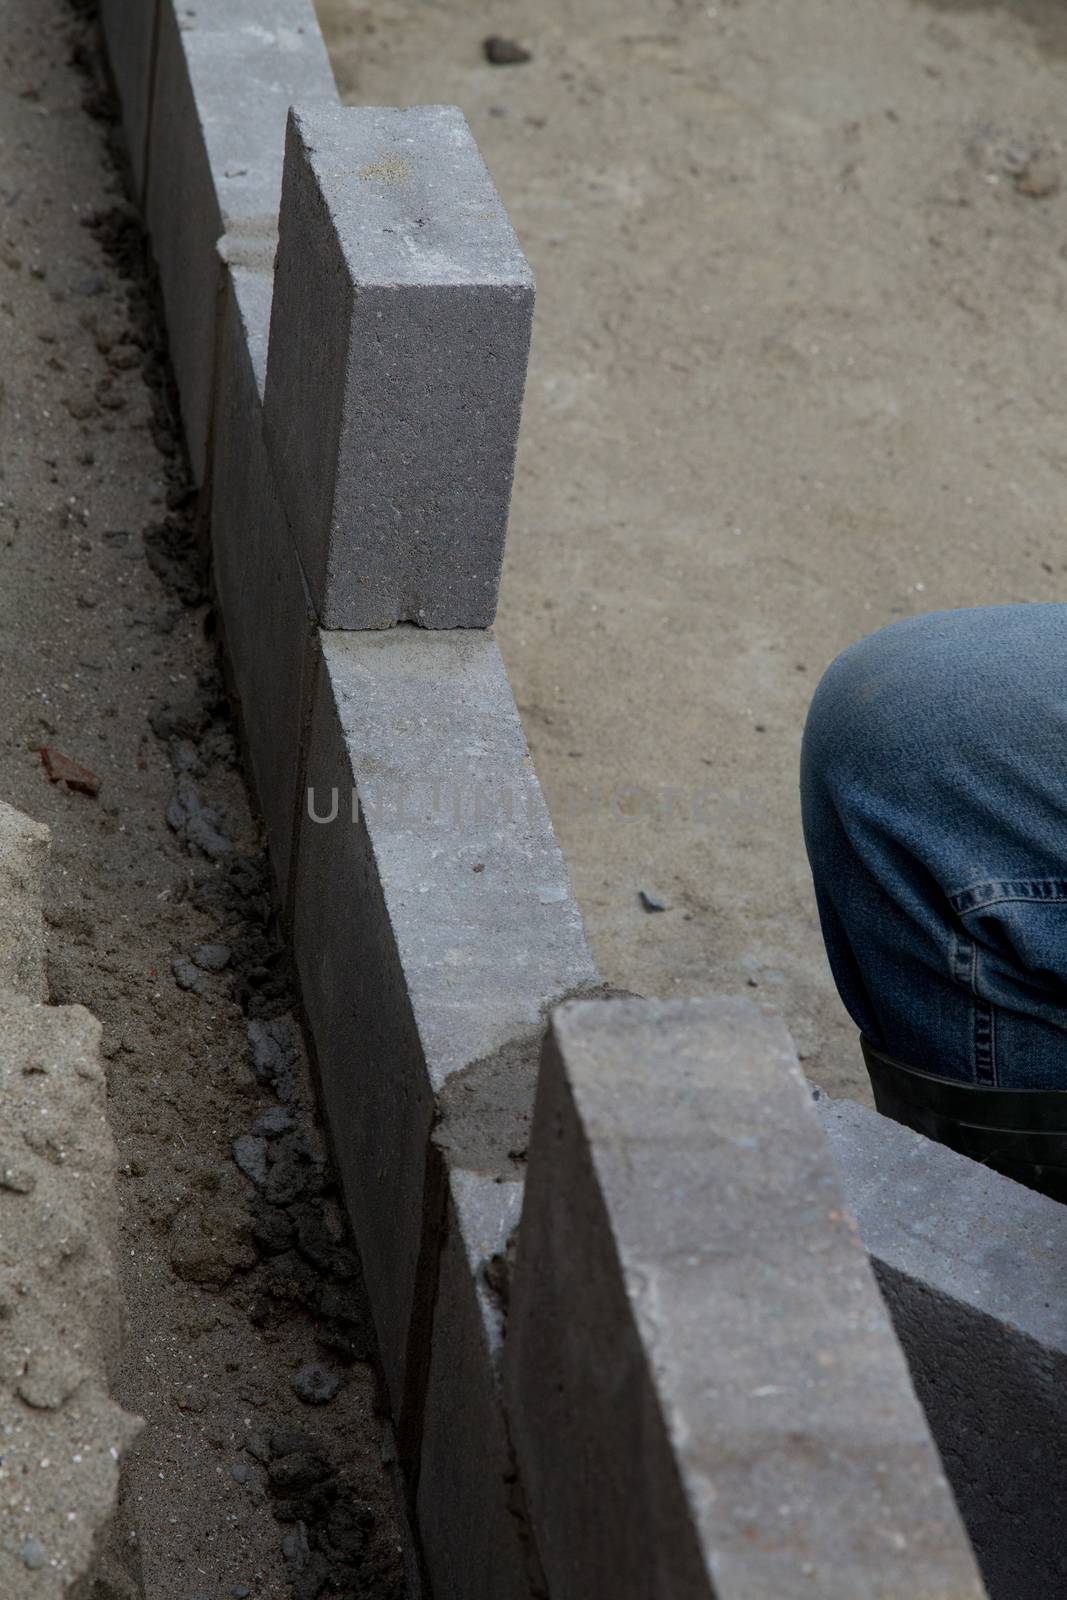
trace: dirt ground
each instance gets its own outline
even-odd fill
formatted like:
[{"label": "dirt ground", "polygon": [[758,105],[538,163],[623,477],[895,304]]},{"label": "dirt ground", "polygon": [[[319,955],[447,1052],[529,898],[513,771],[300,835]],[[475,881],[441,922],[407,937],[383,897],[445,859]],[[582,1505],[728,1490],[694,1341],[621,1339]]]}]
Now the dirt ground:
[{"label": "dirt ground", "polygon": [[[1066,598],[1067,340],[1067,16],[1056,1],[739,0],[542,0],[542,4],[321,0],[323,19],[344,95],[371,103],[453,100],[466,110],[537,273],[540,297],[499,634],[597,954],[608,980],[646,993],[748,990],[781,1004],[811,1075],[832,1091],[863,1094],[853,1040],[822,958],[798,825],[795,772],[803,715],[819,671],[840,647],[892,617],[953,604]],[[217,669],[211,608],[194,560],[194,517],[165,404],[159,335],[138,269],[140,241],[108,158],[84,12],[62,0],[0,0],[0,795],[54,829],[48,906],[51,998],[85,1003],[103,1020],[113,1127],[122,1151],[123,1287],[131,1328],[114,1376],[118,1399],[148,1420],[128,1472],[111,1600],[125,1600],[139,1572],[151,1600],[314,1594],[325,1568],[369,1600],[400,1593],[397,1546],[359,1267],[342,1233],[290,1021],[291,993]],[[97,796],[47,780],[41,746],[77,760],[101,780]],[[494,68],[479,48],[487,33],[521,38],[532,60]]]},{"label": "dirt ground", "polygon": [[[1067,10],[1055,0],[544,0],[534,8],[509,0],[318,0],[341,93],[352,103],[456,102],[465,110],[537,275],[539,301],[498,633],[598,960],[610,982],[645,993],[752,991],[782,1007],[810,1076],[830,1091],[867,1097],[852,1028],[832,988],[819,937],[798,819],[797,766],[803,716],[821,670],[843,646],[889,620],[918,611],[1002,601],[1067,599],[1067,111]],[[480,47],[489,34],[519,39],[533,54],[524,65],[490,66]],[[645,911],[641,888],[669,907]]]},{"label": "dirt ground", "polygon": [[[293,1018],[289,965],[274,924],[260,840],[240,775],[205,581],[196,559],[196,517],[168,404],[162,330],[144,271],[144,241],[108,155],[108,103],[93,75],[96,42],[88,7],[65,0],[0,0],[0,796],[51,827],[54,842],[45,898],[50,999],[87,1005],[103,1023],[111,1126],[120,1149],[121,1283],[128,1333],[112,1374],[115,1398],[147,1422],[128,1458],[110,1575],[93,1600],[182,1600],[311,1600],[323,1590],[366,1600],[396,1600],[404,1589],[366,1296],[312,1114],[310,1084]],[[0,1469],[0,1530],[26,1493]]]}]

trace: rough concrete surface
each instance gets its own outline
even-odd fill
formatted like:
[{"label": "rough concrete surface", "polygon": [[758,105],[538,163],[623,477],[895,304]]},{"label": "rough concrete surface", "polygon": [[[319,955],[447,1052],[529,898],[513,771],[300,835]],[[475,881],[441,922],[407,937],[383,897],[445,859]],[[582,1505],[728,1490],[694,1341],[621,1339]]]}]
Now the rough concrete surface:
[{"label": "rough concrete surface", "polygon": [[782,1023],[743,999],[670,1001],[575,1001],[554,1011],[542,1061],[504,1353],[505,1385],[512,1435],[552,1600],[680,1598],[878,1600],[909,1596],[977,1599],[985,1592],[903,1357],[842,1196],[830,1153]]},{"label": "rough concrete surface", "polygon": [[322,624],[329,628],[386,628],[403,621],[439,629],[489,626],[495,613],[533,311],[533,279],[461,111],[449,106],[350,108],[300,103],[289,117],[264,421],[280,488]]},{"label": "rough concrete surface", "polygon": [[1061,1509],[1067,1498],[1067,1316],[1063,1288],[1067,1241],[1067,1209],[857,1104],[821,1099],[819,1107],[850,1206],[870,1255],[993,1600],[1033,1600],[1067,1591],[1067,1537]]},{"label": "rough concrete surface", "polygon": [[42,909],[44,877],[48,859],[50,835],[47,827],[0,801],[0,987],[41,1001],[47,997],[45,954],[45,927]]},{"label": "rough concrete surface", "polygon": [[[801,722],[818,674],[840,647],[896,616],[955,605],[1066,598],[1067,258],[1062,250],[1067,209],[1067,12],[1057,0],[544,0],[533,9],[505,0],[318,0],[342,98],[376,105],[452,101],[465,111],[538,281],[538,303],[498,622],[498,635],[601,971],[612,984],[645,993],[742,992],[753,983],[783,1011],[808,1072],[832,1093],[868,1096],[860,1055],[824,964],[800,834],[796,788]],[[491,66],[481,43],[490,34],[519,40],[533,56],[523,65]],[[670,909],[649,915],[639,889],[655,891]]]},{"label": "rough concrete surface", "polygon": [[12,1597],[88,1596],[96,1559],[115,1508],[121,1456],[140,1426],[108,1393],[109,1375],[120,1343],[121,1303],[112,1251],[117,1241],[116,1148],[108,1126],[98,1024],[81,1006],[46,1007],[25,996],[0,991],[0,1419],[0,1594]]},{"label": "rough concrete surface", "polygon": [[[83,1004],[101,1020],[111,1128],[119,1148],[120,1290],[129,1312],[126,1342],[114,1365],[114,1397],[146,1424],[123,1464],[114,1589],[125,1600],[142,1586],[147,1600],[217,1600],[247,1588],[256,1600],[286,1600],[327,1584],[377,1600],[396,1600],[404,1585],[374,1346],[363,1283],[313,1117],[286,951],[278,940],[259,828],[248,806],[221,674],[208,576],[196,562],[197,507],[180,456],[157,305],[152,301],[139,225],[108,156],[109,106],[91,67],[96,43],[85,9],[57,0],[0,0],[0,795],[50,827],[53,845],[44,888],[50,998]],[[96,796],[49,782],[38,751],[42,743],[95,772]]]}]

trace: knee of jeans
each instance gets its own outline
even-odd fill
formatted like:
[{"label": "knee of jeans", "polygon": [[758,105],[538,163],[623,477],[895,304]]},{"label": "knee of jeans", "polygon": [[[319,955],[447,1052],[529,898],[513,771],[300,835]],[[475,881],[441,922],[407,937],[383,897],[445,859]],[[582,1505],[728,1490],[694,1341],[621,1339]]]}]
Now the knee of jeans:
[{"label": "knee of jeans", "polygon": [[829,800],[840,813],[860,789],[868,795],[882,784],[894,783],[904,767],[916,799],[922,793],[924,773],[946,748],[950,728],[954,744],[960,733],[959,719],[974,697],[952,693],[953,683],[966,684],[970,660],[965,638],[952,619],[958,614],[930,613],[893,623],[847,648],[830,665],[819,684],[809,710],[803,739],[801,772],[806,811],[817,799]]}]

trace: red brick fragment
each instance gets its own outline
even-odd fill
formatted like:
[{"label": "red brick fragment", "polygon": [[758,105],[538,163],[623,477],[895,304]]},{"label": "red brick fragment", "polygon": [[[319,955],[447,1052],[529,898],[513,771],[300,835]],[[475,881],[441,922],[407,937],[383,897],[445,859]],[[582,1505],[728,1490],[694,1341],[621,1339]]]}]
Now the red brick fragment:
[{"label": "red brick fragment", "polygon": [[53,783],[62,781],[70,790],[94,797],[99,793],[101,780],[93,772],[62,754],[48,747],[41,747],[40,751],[41,759],[49,779]]}]

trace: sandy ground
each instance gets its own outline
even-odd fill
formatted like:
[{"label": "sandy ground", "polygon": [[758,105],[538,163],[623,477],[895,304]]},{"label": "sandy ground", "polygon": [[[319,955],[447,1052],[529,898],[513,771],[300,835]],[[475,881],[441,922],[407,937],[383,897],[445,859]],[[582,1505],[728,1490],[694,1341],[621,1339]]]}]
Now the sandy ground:
[{"label": "sandy ground", "polygon": [[[365,102],[457,101],[467,112],[538,275],[540,299],[499,634],[604,976],[645,993],[750,989],[781,1004],[812,1076],[834,1091],[862,1093],[854,1044],[824,968],[799,832],[795,772],[804,711],[819,671],[842,645],[886,620],[921,609],[990,601],[1066,599],[1067,209],[1067,16],[1053,0],[981,5],[897,0],[763,0],[716,4],[542,0],[543,4],[321,0],[342,92]],[[132,1329],[115,1374],[119,1399],[149,1420],[127,1479],[122,1536],[126,1565],[159,1597],[281,1594],[316,1555],[383,1597],[399,1584],[356,1265],[340,1233],[314,1133],[253,1134],[257,1116],[308,1116],[300,1064],[257,1083],[248,1023],[283,1025],[290,996],[216,671],[210,609],[188,557],[192,518],[159,397],[159,355],[130,261],[129,231],[86,79],[70,64],[82,31],[64,0],[0,1],[0,795],[54,828],[49,905],[51,998],[86,1003],[104,1022],[112,1119],[123,1158],[124,1288]],[[96,798],[47,781],[42,743],[84,763],[102,780]],[[339,1398],[312,1410],[289,1385],[310,1358],[342,1373]],[[489,32],[522,37],[531,61],[492,68],[479,49]],[[204,944],[231,952],[217,972]],[[669,909],[643,910],[641,888]]]},{"label": "sandy ground", "polygon": [[[352,103],[456,102],[465,110],[537,274],[539,300],[498,634],[599,962],[610,982],[650,994],[750,991],[781,1005],[810,1075],[831,1091],[867,1096],[852,1029],[834,993],[822,951],[799,827],[796,766],[804,714],[819,673],[842,646],[897,616],[996,601],[1067,599],[1067,191],[1067,13],[1058,0],[718,0],[540,0],[438,0],[318,0],[342,95]],[[492,33],[520,39],[533,53],[524,66],[490,67],[479,46]],[[641,909],[642,887],[668,903],[662,914]]]},{"label": "sandy ground", "polygon": [[[329,1592],[395,1600],[402,1586],[366,1299],[310,1110],[310,1085],[291,1022],[292,992],[268,897],[259,833],[243,785],[218,665],[210,600],[193,556],[195,516],[165,395],[165,351],[142,269],[143,241],[107,152],[106,100],[86,73],[96,44],[85,7],[62,0],[0,0],[0,796],[52,827],[53,847],[45,898],[50,999],[84,1004],[102,1021],[111,1126],[120,1150],[121,1290],[129,1330],[114,1363],[114,1395],[147,1423],[127,1461],[112,1573],[93,1600],[157,1600],[308,1599]],[[89,770],[74,786],[48,780],[41,747]],[[0,1462],[0,1543],[27,1490],[4,1478]]]}]

